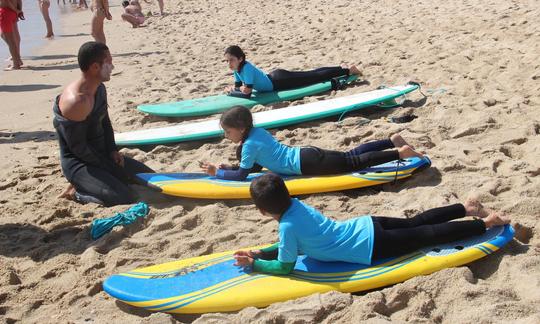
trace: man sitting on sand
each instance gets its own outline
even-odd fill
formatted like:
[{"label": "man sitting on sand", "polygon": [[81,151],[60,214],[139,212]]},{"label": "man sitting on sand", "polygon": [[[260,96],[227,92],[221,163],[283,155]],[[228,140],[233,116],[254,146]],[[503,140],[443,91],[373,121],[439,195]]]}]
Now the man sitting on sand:
[{"label": "man sitting on sand", "polygon": [[18,17],[22,12],[18,7],[18,0],[0,0],[0,36],[6,43],[9,49],[11,55],[12,65],[5,70],[17,70],[21,68],[22,62],[20,55],[20,50],[17,37],[16,24]]},{"label": "man sitting on sand", "polygon": [[144,23],[145,19],[144,15],[143,15],[141,6],[138,0],[132,0],[130,1],[126,0],[121,3],[124,8],[125,12],[121,16],[123,20],[129,22],[133,28],[137,28]]},{"label": "man sitting on sand", "polygon": [[75,200],[82,203],[93,202],[107,206],[134,203],[137,199],[134,193],[126,184],[136,181],[135,174],[140,173],[150,173],[155,172],[142,163],[124,156],[119,153],[115,144],[114,133],[109,117],[106,89],[103,82],[109,81],[113,69],[112,58],[108,48],[105,44],[96,42],[87,42],[80,47],[78,55],[78,61],[82,74],[79,79],[69,84],[56,99],[54,106],[54,125],[59,139],[61,164],[63,174],[71,184],[59,197]]}]

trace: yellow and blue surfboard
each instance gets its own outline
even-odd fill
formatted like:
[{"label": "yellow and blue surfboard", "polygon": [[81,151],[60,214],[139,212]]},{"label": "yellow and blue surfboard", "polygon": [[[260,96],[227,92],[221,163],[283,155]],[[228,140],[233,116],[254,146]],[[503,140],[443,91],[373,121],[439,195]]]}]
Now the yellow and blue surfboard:
[{"label": "yellow and blue surfboard", "polygon": [[[426,157],[422,159],[415,157],[383,164],[368,168],[361,171],[345,174],[325,176],[282,176],[291,195],[309,194],[344,190],[378,185],[407,178],[431,165],[431,161]],[[203,173],[144,173],[136,175],[151,187],[157,188],[164,194],[183,197],[213,199],[241,199],[250,198],[249,188],[251,181],[262,173],[251,174],[245,181],[234,181],[218,179]]]},{"label": "yellow and blue surfboard", "polygon": [[489,229],[485,234],[467,239],[421,249],[413,253],[396,258],[374,261],[371,266],[341,262],[320,262],[300,255],[292,274],[280,276],[257,273],[234,266],[233,251],[186,259],[138,269],[124,273],[113,275],[104,281],[103,288],[107,293],[125,303],[152,311],[175,313],[197,313],[235,311],[249,306],[264,307],[273,303],[329,291],[354,292],[369,290],[401,282],[416,276],[429,274],[442,269],[466,264],[495,252],[512,239],[514,231],[510,224]]}]

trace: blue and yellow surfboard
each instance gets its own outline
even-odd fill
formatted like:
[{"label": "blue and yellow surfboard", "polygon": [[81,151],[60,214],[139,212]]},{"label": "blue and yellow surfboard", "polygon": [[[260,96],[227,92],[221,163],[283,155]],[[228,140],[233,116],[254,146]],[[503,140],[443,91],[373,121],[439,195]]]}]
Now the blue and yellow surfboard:
[{"label": "blue and yellow surfboard", "polygon": [[302,256],[298,258],[294,271],[288,275],[280,276],[261,274],[234,266],[233,251],[225,252],[136,269],[132,271],[111,276],[104,282],[103,287],[108,294],[128,304],[152,311],[175,313],[197,313],[235,311],[249,306],[264,307],[273,303],[329,291],[354,292],[369,290],[401,282],[416,276],[429,274],[442,269],[466,264],[495,252],[512,239],[515,230],[509,225],[491,228],[483,235],[447,244],[429,247],[401,257],[375,261],[370,266],[341,262],[321,262]]},{"label": "blue and yellow surfboard", "polygon": [[[410,158],[403,160],[386,163],[360,171],[346,174],[326,176],[283,176],[290,195],[295,195],[328,192],[378,185],[407,178],[416,172],[427,168],[432,164],[428,157],[422,158]],[[241,199],[250,198],[249,188],[251,181],[262,173],[251,174],[245,181],[237,181],[221,180],[203,173],[145,173],[136,175],[142,180],[152,187],[159,188],[164,194],[194,198],[217,199]]]}]

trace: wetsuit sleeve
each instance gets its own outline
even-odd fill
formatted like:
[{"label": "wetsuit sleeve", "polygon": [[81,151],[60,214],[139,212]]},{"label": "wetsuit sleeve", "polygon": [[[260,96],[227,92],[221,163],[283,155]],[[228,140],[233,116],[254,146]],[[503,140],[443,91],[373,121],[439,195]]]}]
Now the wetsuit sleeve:
[{"label": "wetsuit sleeve", "polygon": [[250,172],[250,169],[239,168],[236,170],[232,170],[218,169],[216,175],[217,178],[227,180],[231,180],[238,181],[245,180]]},{"label": "wetsuit sleeve", "polygon": [[279,242],[276,243],[268,247],[261,249],[260,248],[260,253],[258,256],[259,259],[266,260],[273,260],[277,259],[278,255]]},{"label": "wetsuit sleeve", "polygon": [[239,167],[245,169],[249,170],[253,168],[255,166],[256,162],[256,158],[258,154],[258,146],[254,145],[251,145],[254,143],[246,142],[245,142],[242,147],[242,151],[240,159],[240,163]]},{"label": "wetsuit sleeve", "polygon": [[103,119],[102,123],[104,131],[105,143],[107,150],[107,152],[112,153],[110,152],[118,151],[118,149],[115,142],[114,133],[110,119],[108,114],[107,112],[105,116]]},{"label": "wetsuit sleeve", "polygon": [[253,261],[253,270],[257,272],[268,273],[273,274],[282,275],[290,273],[294,269],[295,263],[284,263],[277,260],[265,261],[267,260],[257,260],[259,259]]},{"label": "wetsuit sleeve", "polygon": [[244,84],[247,88],[253,88],[255,77],[255,70],[252,65],[247,64],[242,68],[243,72],[243,80],[242,80]]},{"label": "wetsuit sleeve", "polygon": [[70,151],[79,159],[87,164],[102,168],[116,175],[120,178],[128,179],[122,168],[118,167],[113,161],[99,153],[89,146],[86,139],[87,129],[87,124],[83,122],[69,122],[71,123],[61,125],[59,129],[62,133],[61,135],[64,139]]},{"label": "wetsuit sleeve", "polygon": [[233,73],[235,81],[234,86],[235,88],[239,88],[241,87],[243,83],[241,79],[239,74],[235,71]]},{"label": "wetsuit sleeve", "polygon": [[295,263],[297,259],[298,253],[298,246],[296,237],[290,224],[280,224],[279,229],[279,234],[278,261],[285,263]]}]

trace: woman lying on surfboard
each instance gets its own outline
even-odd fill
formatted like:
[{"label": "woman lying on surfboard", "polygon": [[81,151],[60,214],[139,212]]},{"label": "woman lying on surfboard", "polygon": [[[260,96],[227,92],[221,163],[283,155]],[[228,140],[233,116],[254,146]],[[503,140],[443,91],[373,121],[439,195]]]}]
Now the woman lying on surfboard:
[{"label": "woman lying on surfboard", "polygon": [[[263,215],[272,217],[279,222],[278,229],[279,242],[267,248],[253,251],[237,251],[234,255],[237,266],[251,266],[254,271],[276,274],[286,274],[291,272],[295,265],[299,251],[311,258],[321,261],[340,261],[370,265],[373,260],[401,256],[431,245],[446,243],[476,235],[482,235],[488,228],[509,223],[509,219],[494,212],[488,212],[476,199],[468,199],[465,203],[427,210],[411,218],[399,218],[372,216],[363,216],[345,221],[335,221],[328,218],[312,207],[296,199],[291,198],[283,180],[277,175],[271,173],[255,178],[250,187],[250,192],[256,206]],[[449,221],[475,215],[479,219],[449,222]]]},{"label": "woman lying on surfboard", "polygon": [[336,77],[355,75],[362,75],[356,66],[352,65],[348,68],[340,67],[325,67],[309,71],[289,71],[282,69],[277,69],[267,74],[248,61],[246,61],[246,56],[242,49],[238,46],[229,46],[225,51],[225,60],[234,74],[235,79],[235,83],[234,87],[229,87],[225,90],[229,95],[249,98],[253,90],[261,92],[279,91],[284,90],[303,87],[322,82],[328,81]]},{"label": "woman lying on surfboard", "polygon": [[236,143],[241,143],[236,153],[240,163],[238,168],[223,164],[218,167],[210,163],[200,162],[201,168],[208,174],[221,179],[232,180],[244,180],[251,172],[259,172],[263,166],[273,172],[285,175],[325,175],[347,173],[364,169],[372,166],[410,157],[424,157],[421,153],[414,151],[400,135],[396,134],[387,139],[365,143],[347,152],[330,151],[311,146],[303,147],[291,147],[280,143],[268,132],[261,128],[253,127],[252,115],[249,109],[241,106],[236,106],[223,113],[220,120],[220,124],[224,131],[225,137]]}]

